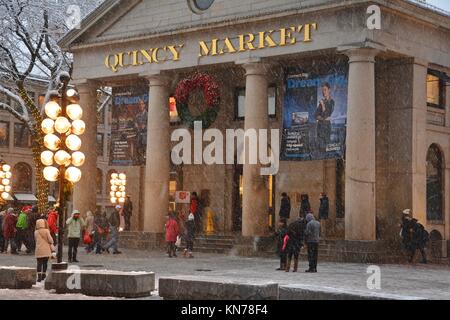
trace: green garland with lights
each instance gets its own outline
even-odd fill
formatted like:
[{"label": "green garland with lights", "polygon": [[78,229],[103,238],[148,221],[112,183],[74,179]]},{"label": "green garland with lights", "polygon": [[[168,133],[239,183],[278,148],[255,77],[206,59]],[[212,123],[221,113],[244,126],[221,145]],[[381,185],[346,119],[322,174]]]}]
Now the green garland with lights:
[{"label": "green garland with lights", "polygon": [[41,130],[40,125],[42,123],[43,119],[39,109],[35,106],[34,102],[30,99],[24,87],[23,83],[18,83],[19,90],[19,94],[28,109],[30,110],[34,120],[33,127],[31,134],[33,139],[32,146],[33,160],[35,165],[35,169],[37,188],[38,210],[40,214],[45,214],[48,208],[49,183],[45,179],[43,175],[43,171],[44,167],[40,159],[41,152],[45,150],[44,141],[44,136]]}]

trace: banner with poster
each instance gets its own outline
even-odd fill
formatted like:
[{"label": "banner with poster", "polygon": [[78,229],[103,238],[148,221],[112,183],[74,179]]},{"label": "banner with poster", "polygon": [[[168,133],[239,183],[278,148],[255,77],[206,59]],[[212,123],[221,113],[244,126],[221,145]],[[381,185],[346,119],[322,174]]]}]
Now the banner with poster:
[{"label": "banner with poster", "polygon": [[345,153],[346,124],[347,120],[347,97],[348,77],[346,72],[336,72],[331,74],[319,75],[306,74],[288,75],[286,82],[286,90],[283,109],[283,124],[282,141],[281,160],[296,160],[301,161],[340,158],[344,157]]},{"label": "banner with poster", "polygon": [[109,161],[111,166],[139,166],[145,164],[147,140],[147,120],[149,96],[148,93],[148,87],[119,87],[113,89],[112,117],[111,126],[111,144]]},{"label": "banner with poster", "polygon": [[190,204],[191,199],[191,195],[190,192],[186,191],[176,191],[175,196],[175,201],[176,203],[185,204]]}]

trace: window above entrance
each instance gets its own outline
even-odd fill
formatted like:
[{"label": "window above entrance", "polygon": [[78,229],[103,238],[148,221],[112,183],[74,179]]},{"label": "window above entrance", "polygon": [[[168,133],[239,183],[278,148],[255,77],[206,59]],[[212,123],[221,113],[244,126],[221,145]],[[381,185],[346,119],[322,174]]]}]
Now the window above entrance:
[{"label": "window above entrance", "polygon": [[200,14],[209,9],[212,5],[214,1],[215,0],[188,0],[188,2],[189,6],[194,13]]}]

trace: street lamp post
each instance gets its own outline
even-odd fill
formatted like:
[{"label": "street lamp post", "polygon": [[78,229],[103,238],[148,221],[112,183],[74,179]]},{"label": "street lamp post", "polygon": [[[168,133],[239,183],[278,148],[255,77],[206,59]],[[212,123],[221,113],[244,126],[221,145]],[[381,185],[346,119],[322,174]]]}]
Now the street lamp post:
[{"label": "street lamp post", "polygon": [[0,161],[0,197],[5,201],[6,201],[10,198],[11,188],[11,177],[12,179],[11,167],[7,164],[1,160]]},{"label": "street lamp post", "polygon": [[46,134],[44,138],[44,144],[47,149],[41,153],[41,162],[46,166],[43,171],[44,177],[48,182],[59,182],[58,236],[57,264],[52,267],[58,269],[64,269],[68,266],[63,261],[63,248],[66,204],[65,193],[66,182],[74,184],[78,182],[81,178],[81,171],[79,168],[85,163],[85,155],[79,151],[81,147],[81,140],[79,137],[85,132],[85,123],[81,120],[83,112],[79,102],[79,95],[75,88],[69,88],[68,84],[70,79],[67,74],[62,74],[59,79],[60,83],[58,93],[51,96],[49,101],[45,106],[45,113],[47,118],[43,120],[41,127],[42,131]]}]

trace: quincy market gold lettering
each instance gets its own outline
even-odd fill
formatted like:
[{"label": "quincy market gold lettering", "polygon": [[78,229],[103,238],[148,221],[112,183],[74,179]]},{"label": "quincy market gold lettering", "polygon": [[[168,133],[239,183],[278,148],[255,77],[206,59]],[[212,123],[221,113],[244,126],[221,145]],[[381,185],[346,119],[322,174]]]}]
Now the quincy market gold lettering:
[{"label": "quincy market gold lettering", "polygon": [[105,59],[105,66],[109,69],[116,73],[120,68],[125,68],[135,66],[140,66],[149,63],[162,63],[168,61],[180,61],[180,56],[181,50],[184,46],[184,44],[180,45],[171,45],[159,48],[144,49],[131,51],[108,55]]},{"label": "quincy market gold lettering", "polygon": [[[289,27],[276,30],[262,31],[255,34],[251,33],[238,35],[236,38],[213,39],[208,42],[206,41],[200,41],[199,44],[200,50],[199,57],[212,56],[236,53],[268,48],[281,47],[290,45],[294,45],[299,42],[312,42],[312,32],[318,29],[317,23],[312,23],[303,25]],[[299,40],[298,36],[302,36]]]},{"label": "quincy market gold lettering", "polygon": [[[318,30],[318,23],[307,24],[272,30],[253,33],[242,34],[232,38],[228,37],[221,39],[213,39],[209,41],[199,41],[199,57],[214,56],[228,54],[232,54],[269,48],[282,47],[296,44],[300,42],[308,43],[312,41],[312,32]],[[180,44],[148,49],[143,49],[113,54],[109,54],[105,59],[105,66],[115,72],[122,68],[140,66],[149,63],[163,63],[169,61],[179,61],[181,58],[181,51],[185,44]]]}]

